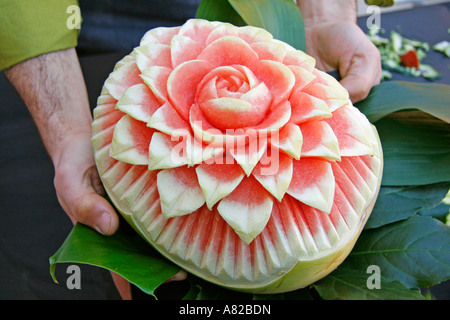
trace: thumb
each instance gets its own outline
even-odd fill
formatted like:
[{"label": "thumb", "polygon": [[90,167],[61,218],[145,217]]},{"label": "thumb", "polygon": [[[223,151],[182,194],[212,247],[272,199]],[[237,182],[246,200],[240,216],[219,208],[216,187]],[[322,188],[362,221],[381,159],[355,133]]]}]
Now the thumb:
[{"label": "thumb", "polygon": [[372,84],[368,78],[364,76],[351,74],[343,78],[340,82],[343,87],[349,92],[350,100],[354,103],[365,99],[368,95],[372,86]]},{"label": "thumb", "polygon": [[59,202],[65,211],[69,216],[73,223],[79,222],[88,226],[105,235],[111,235],[116,232],[119,224],[119,218],[113,207],[104,197],[97,193],[93,185],[93,180],[90,176],[95,173],[94,170],[89,170],[83,178],[75,177],[73,171],[56,173],[54,182]]},{"label": "thumb", "polygon": [[106,199],[94,192],[85,192],[74,205],[73,214],[80,223],[87,225],[104,235],[111,235],[115,233],[119,224],[119,219],[114,209]]},{"label": "thumb", "polygon": [[366,98],[368,95],[372,87],[380,83],[381,75],[381,65],[379,56],[377,56],[378,51],[371,53],[371,54],[367,51],[363,54],[354,56],[349,65],[344,68],[342,65],[340,72],[342,78],[340,82],[349,93],[351,101],[355,103]]}]

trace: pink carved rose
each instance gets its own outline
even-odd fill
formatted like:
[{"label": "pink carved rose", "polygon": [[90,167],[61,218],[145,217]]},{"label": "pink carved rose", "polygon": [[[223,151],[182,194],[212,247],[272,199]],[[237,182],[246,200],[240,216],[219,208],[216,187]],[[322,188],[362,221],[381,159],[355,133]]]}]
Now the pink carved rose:
[{"label": "pink carved rose", "polygon": [[165,219],[191,214],[204,206],[219,213],[247,245],[263,231],[272,213],[274,202],[280,202],[287,195],[322,212],[330,213],[334,200],[336,180],[331,165],[345,157],[373,155],[377,147],[367,121],[351,103],[347,91],[332,77],[314,68],[315,59],[274,38],[265,30],[253,27],[237,27],[229,24],[199,20],[190,20],[181,27],[153,29],[146,33],[138,47],[118,64],[105,83],[105,88],[119,112],[110,148],[110,156],[118,161],[130,164],[147,166],[148,170],[157,172],[156,182],[162,214]]}]

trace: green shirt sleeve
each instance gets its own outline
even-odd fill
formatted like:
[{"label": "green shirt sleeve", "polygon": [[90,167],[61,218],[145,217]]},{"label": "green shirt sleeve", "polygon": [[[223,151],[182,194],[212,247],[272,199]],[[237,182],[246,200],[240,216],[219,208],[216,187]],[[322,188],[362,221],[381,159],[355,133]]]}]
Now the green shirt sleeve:
[{"label": "green shirt sleeve", "polygon": [[394,5],[395,1],[396,0],[365,0],[366,4],[369,5],[374,5],[382,7],[388,7]]},{"label": "green shirt sleeve", "polygon": [[55,51],[76,47],[79,30],[66,23],[73,13],[67,9],[70,5],[78,5],[78,0],[0,0],[0,70],[3,70],[30,58],[43,54]]}]

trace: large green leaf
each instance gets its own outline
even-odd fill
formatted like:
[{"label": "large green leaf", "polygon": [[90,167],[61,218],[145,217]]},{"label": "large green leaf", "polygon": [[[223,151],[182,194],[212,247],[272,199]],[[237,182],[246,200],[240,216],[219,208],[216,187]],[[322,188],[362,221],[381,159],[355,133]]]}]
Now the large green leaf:
[{"label": "large green leaf", "polygon": [[263,28],[270,32],[277,39],[283,41],[300,50],[305,51],[305,35],[303,19],[300,10],[292,0],[203,0],[200,5],[197,11],[196,18],[207,19],[205,20],[228,22],[238,26],[245,25],[249,25]]},{"label": "large green leaf", "polygon": [[228,0],[209,0],[207,1],[202,1],[197,9],[196,18],[201,19],[212,21],[216,21],[227,22],[237,26],[243,26],[247,24],[242,18],[235,10],[231,5]]},{"label": "large green leaf", "polygon": [[229,0],[230,3],[248,25],[264,28],[271,33],[277,39],[287,43],[299,50],[305,51],[305,32],[302,14],[296,4],[291,0]]},{"label": "large green leaf", "polygon": [[450,227],[450,204],[449,204],[444,201],[438,205],[431,208],[427,208],[421,209],[418,213],[419,215],[426,216],[430,216],[441,221],[442,222],[448,224]]},{"label": "large green leaf", "polygon": [[355,105],[366,115],[371,122],[375,122],[389,114],[397,111],[411,109],[418,109],[433,115],[443,121],[450,122],[450,85],[434,83],[419,83],[400,81],[386,81],[377,86],[372,89],[368,97]]},{"label": "large green leaf", "polygon": [[127,232],[121,227],[114,235],[106,237],[101,235],[97,232],[90,228],[81,224],[76,224],[67,238],[60,248],[50,259],[50,272],[56,283],[55,272],[55,268],[58,263],[77,263],[93,265],[115,272],[134,284],[146,293],[154,296],[154,291],[166,280],[178,272],[179,268],[164,258],[154,250],[135,232]]},{"label": "large green leaf", "polygon": [[373,265],[380,267],[382,277],[392,281],[399,281],[410,288],[424,288],[435,285],[450,279],[450,227],[435,219],[427,216],[413,216],[408,219],[373,229],[364,230],[352,251],[344,263],[351,268],[366,270],[368,266]]},{"label": "large green leaf", "polygon": [[[381,226],[394,222],[406,219],[420,211],[426,209],[431,209],[441,204],[447,193],[450,188],[450,182],[443,182],[429,185],[411,186],[387,187],[381,188],[376,202],[370,217],[365,226],[365,229],[375,228]],[[429,216],[434,212],[428,211]],[[439,215],[442,212],[438,211]],[[427,212],[422,213],[427,215]],[[448,205],[447,212],[448,214]]]},{"label": "large green leaf", "polygon": [[450,181],[450,124],[421,111],[404,111],[393,113],[377,121],[375,124],[380,136],[383,149],[384,159],[384,168],[382,184],[385,186],[395,186],[418,185],[429,184],[446,181]]},{"label": "large green leaf", "polygon": [[318,292],[321,297],[326,300],[425,300],[426,298],[421,294],[419,290],[411,290],[403,284],[397,281],[392,282],[380,275],[380,286],[373,288],[366,284],[372,274],[367,272],[367,268],[358,268],[354,269],[347,266],[343,265],[323,279],[313,284],[313,286]]}]

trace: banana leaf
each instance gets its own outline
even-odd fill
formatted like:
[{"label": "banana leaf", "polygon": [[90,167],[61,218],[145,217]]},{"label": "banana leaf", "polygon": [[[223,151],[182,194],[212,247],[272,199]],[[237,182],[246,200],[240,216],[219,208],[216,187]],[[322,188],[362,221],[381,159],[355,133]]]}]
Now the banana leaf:
[{"label": "banana leaf", "polygon": [[291,0],[256,0],[252,1],[244,0],[215,0],[211,1],[202,1],[196,14],[196,18],[207,19],[205,20],[228,22],[238,26],[247,25],[264,28],[272,34],[277,39],[283,41],[300,50],[305,51],[305,35],[302,15],[295,3]]}]

